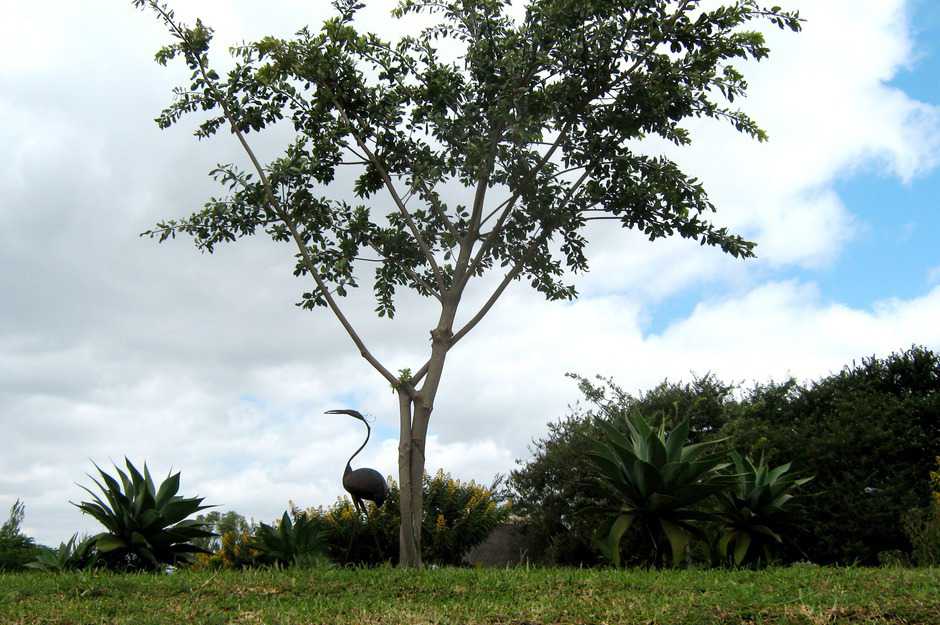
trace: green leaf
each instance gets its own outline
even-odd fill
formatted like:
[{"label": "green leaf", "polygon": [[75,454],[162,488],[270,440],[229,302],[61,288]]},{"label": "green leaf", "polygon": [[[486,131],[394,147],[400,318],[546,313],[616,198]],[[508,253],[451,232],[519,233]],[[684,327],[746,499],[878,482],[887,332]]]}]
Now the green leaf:
[{"label": "green leaf", "polygon": [[751,543],[751,538],[750,534],[744,533],[740,533],[736,542],[734,556],[735,564],[740,565],[746,556]]},{"label": "green leaf", "polygon": [[614,567],[620,567],[620,545],[623,535],[627,531],[634,521],[635,515],[631,514],[621,514],[615,520],[608,534],[606,542],[606,552]]},{"label": "green leaf", "polygon": [[96,538],[95,542],[97,550],[103,553],[108,553],[120,549],[126,549],[128,546],[127,542],[117,536],[110,534],[99,534]]},{"label": "green leaf", "polygon": [[688,419],[683,419],[669,434],[666,440],[666,446],[667,462],[672,463],[681,460],[682,448],[688,440],[690,424]]},{"label": "green leaf", "polygon": [[686,550],[691,540],[691,535],[679,525],[665,519],[661,519],[660,524],[669,543],[672,555],[672,563],[674,567],[678,567],[684,558]]},{"label": "green leaf", "polygon": [[175,496],[179,489],[180,479],[180,474],[178,471],[177,473],[168,477],[161,485],[155,498],[155,504],[158,509],[164,508],[173,496]]}]

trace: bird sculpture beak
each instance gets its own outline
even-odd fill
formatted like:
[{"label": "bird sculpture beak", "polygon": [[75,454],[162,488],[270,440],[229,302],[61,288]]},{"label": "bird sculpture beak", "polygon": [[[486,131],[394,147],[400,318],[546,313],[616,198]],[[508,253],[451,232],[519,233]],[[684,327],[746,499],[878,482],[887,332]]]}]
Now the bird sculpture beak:
[{"label": "bird sculpture beak", "polygon": [[357,411],[349,409],[336,409],[334,410],[328,410],[323,414],[344,414],[348,415],[365,422],[365,418]]}]

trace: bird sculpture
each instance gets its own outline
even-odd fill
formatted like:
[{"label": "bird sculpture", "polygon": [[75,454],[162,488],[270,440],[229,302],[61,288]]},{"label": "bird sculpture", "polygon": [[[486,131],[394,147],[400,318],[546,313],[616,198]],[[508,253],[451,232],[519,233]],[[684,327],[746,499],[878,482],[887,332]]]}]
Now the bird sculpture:
[{"label": "bird sculpture", "polygon": [[371,468],[359,468],[354,470],[350,467],[352,459],[359,454],[369,441],[371,429],[367,421],[358,411],[347,409],[328,410],[325,414],[346,414],[363,422],[367,430],[365,441],[348,460],[344,472],[342,482],[344,488],[351,496],[356,510],[360,513],[367,513],[363,500],[374,502],[377,507],[381,507],[388,495],[388,487],[385,479],[379,472]]}]

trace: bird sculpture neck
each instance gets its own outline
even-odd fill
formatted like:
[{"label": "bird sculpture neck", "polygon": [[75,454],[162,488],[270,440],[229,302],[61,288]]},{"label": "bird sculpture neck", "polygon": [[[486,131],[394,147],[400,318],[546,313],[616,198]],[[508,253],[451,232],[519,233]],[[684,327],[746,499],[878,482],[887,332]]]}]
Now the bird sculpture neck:
[{"label": "bird sculpture neck", "polygon": [[345,468],[344,475],[352,471],[351,467],[351,463],[352,459],[362,451],[368,442],[371,434],[371,429],[368,423],[364,419],[363,422],[367,430],[366,438],[363,443],[352,455],[349,459]]}]

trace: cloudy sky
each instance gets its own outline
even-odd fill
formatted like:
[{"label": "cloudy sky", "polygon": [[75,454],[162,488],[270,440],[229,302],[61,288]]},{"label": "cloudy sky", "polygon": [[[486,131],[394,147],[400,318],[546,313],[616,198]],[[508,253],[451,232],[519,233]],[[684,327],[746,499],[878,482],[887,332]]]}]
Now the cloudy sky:
[{"label": "cloudy sky", "polygon": [[[377,435],[359,462],[393,475],[396,464],[396,402],[388,386],[359,356],[327,311],[305,312],[292,305],[309,286],[291,275],[292,253],[288,247],[251,239],[202,256],[184,239],[160,246],[136,236],[160,218],[186,215],[216,190],[206,174],[216,164],[242,158],[230,135],[197,143],[186,125],[160,132],[153,122],[185,68],[160,68],[151,57],[167,38],[152,16],[134,11],[129,2],[5,2],[0,31],[0,141],[6,148],[0,190],[0,508],[25,500],[27,532],[46,544],[95,527],[73,507],[92,460],[104,465],[127,456],[160,472],[182,469],[184,491],[263,521],[273,519],[293,500],[303,505],[330,504],[339,493],[342,467],[363,436],[355,421],[321,414],[326,408],[355,407],[373,416]],[[707,185],[724,221],[758,242],[758,259],[742,263],[684,241],[649,242],[619,230],[592,230],[591,271],[577,279],[582,298],[573,303],[548,303],[518,282],[485,320],[450,356],[431,425],[428,467],[487,482],[527,455],[527,444],[579,397],[565,371],[610,375],[631,391],[709,371],[731,381],[819,377],[868,354],[884,355],[915,343],[940,349],[940,211],[940,7],[931,0],[787,0],[808,19],[802,35],[771,33],[772,58],[746,70],[753,90],[745,108],[770,132],[771,142],[758,145],[717,124],[694,125],[696,145],[671,155]],[[198,14],[217,30],[216,58],[224,65],[228,44],[321,23],[327,2],[202,0],[176,4],[187,20]],[[395,322],[375,319],[367,289],[344,304],[372,350],[393,370],[422,364],[434,315],[427,302],[405,298]],[[387,3],[372,1],[364,26],[392,37],[399,26],[385,18]]]}]

